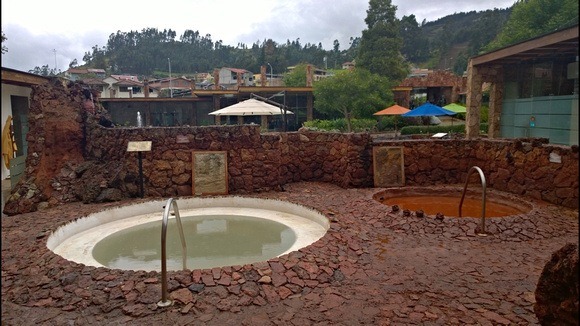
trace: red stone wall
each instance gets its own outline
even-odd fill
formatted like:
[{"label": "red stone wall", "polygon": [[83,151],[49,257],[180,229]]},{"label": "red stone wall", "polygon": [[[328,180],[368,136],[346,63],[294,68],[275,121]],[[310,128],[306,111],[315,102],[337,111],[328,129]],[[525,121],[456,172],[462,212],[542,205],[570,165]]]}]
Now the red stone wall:
[{"label": "red stone wall", "polygon": [[345,187],[370,186],[372,181],[371,163],[368,146],[370,139],[368,134],[315,133],[301,132],[260,135],[260,127],[251,125],[234,125],[236,126],[122,128],[105,128],[97,125],[88,135],[86,153],[95,160],[122,161],[130,173],[136,174],[138,170],[138,153],[126,151],[128,141],[152,141],[152,152],[143,152],[143,170],[146,177],[145,187],[147,196],[162,196],[191,195],[192,173],[192,151],[227,151],[230,192],[235,193],[249,193],[281,188],[286,183],[300,181],[321,181],[334,183]]},{"label": "red stone wall", "polygon": [[[463,184],[470,166],[479,166],[485,174],[488,187],[520,195],[528,196],[567,207],[578,208],[578,146],[571,147],[552,145],[541,139],[444,139],[406,140],[374,142],[369,133],[326,133],[306,131],[260,134],[260,126],[245,125],[192,127],[155,127],[139,128],[107,127],[106,113],[98,103],[93,114],[83,110],[84,88],[78,84],[63,85],[56,83],[36,87],[33,92],[29,117],[28,150],[25,173],[6,202],[4,213],[11,215],[33,211],[73,201],[94,202],[115,201],[139,196],[138,153],[127,151],[128,141],[152,141],[152,151],[143,153],[144,190],[147,197],[187,196],[192,194],[192,151],[227,151],[230,193],[250,193],[283,188],[286,183],[305,181],[317,181],[333,183],[343,187],[373,187],[372,146],[403,146],[406,184],[412,186],[429,186],[441,184]],[[552,162],[549,157],[557,157],[560,162]]]},{"label": "red stone wall", "polygon": [[[406,184],[412,186],[429,186],[441,184],[464,184],[469,170],[473,165],[481,168],[486,178],[487,186],[495,189],[529,197],[572,208],[579,208],[579,178],[578,169],[579,159],[577,146],[570,147],[548,144],[540,139],[519,139],[433,140],[423,140],[393,141],[383,142],[374,146],[403,146]],[[550,162],[550,154],[559,156],[561,163]],[[480,182],[474,177],[473,182]]]}]

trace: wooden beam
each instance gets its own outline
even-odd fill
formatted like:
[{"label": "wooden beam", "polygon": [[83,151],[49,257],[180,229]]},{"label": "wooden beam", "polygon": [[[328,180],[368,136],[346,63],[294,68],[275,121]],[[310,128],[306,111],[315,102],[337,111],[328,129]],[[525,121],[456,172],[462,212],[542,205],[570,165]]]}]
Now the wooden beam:
[{"label": "wooden beam", "polygon": [[50,78],[28,73],[2,68],[1,75],[2,83],[9,84],[20,85],[24,86],[37,85],[48,83]]},{"label": "wooden beam", "polygon": [[524,52],[536,50],[540,48],[547,47],[554,44],[567,42],[571,40],[576,40],[576,44],[578,44],[578,24],[577,26],[558,32],[539,37],[531,40],[520,43],[472,58],[472,62],[473,66],[487,63],[493,61],[520,54],[524,54]]}]

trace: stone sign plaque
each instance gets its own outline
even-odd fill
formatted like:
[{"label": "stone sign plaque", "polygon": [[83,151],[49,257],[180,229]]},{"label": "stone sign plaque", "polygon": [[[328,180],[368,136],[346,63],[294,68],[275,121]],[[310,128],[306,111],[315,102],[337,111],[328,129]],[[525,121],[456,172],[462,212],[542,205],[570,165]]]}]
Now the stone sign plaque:
[{"label": "stone sign plaque", "polygon": [[192,183],[192,195],[217,195],[228,194],[228,182],[227,159],[227,152],[223,151],[194,151],[192,154]]},{"label": "stone sign plaque", "polygon": [[405,182],[404,167],[404,162],[403,147],[373,147],[373,161],[374,183],[374,187],[381,187],[404,186]]},{"label": "stone sign plaque", "polygon": [[151,151],[151,149],[152,141],[130,141],[128,142],[127,151],[130,152],[136,152]]}]

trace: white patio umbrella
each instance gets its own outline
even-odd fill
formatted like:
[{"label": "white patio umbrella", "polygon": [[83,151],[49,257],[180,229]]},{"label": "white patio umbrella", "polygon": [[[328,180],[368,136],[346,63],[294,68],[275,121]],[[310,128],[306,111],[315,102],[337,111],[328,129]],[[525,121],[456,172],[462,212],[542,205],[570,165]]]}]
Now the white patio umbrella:
[{"label": "white patio umbrella", "polygon": [[285,113],[288,114],[292,114],[294,113],[288,110],[284,111],[278,107],[255,99],[250,99],[243,101],[210,113],[210,115],[223,116],[240,116],[257,115],[261,116],[268,115],[281,115]]}]

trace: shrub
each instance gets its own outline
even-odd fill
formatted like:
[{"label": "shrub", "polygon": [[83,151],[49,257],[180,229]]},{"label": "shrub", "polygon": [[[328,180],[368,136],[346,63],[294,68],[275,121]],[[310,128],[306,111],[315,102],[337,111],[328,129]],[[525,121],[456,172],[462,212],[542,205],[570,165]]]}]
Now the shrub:
[{"label": "shrub", "polygon": [[[346,119],[342,118],[341,119],[329,120],[317,120],[307,121],[303,123],[303,126],[310,129],[321,131],[347,132],[347,123]],[[373,119],[351,119],[351,126],[353,132],[362,132],[366,131],[368,132],[376,130],[377,126],[377,121]]]},{"label": "shrub", "polygon": [[[403,127],[400,131],[401,135],[424,134],[447,133],[461,134],[465,133],[465,125],[461,124],[462,125],[432,126],[409,126]],[[480,123],[480,129],[483,133],[487,134],[488,127],[488,123]]]}]

